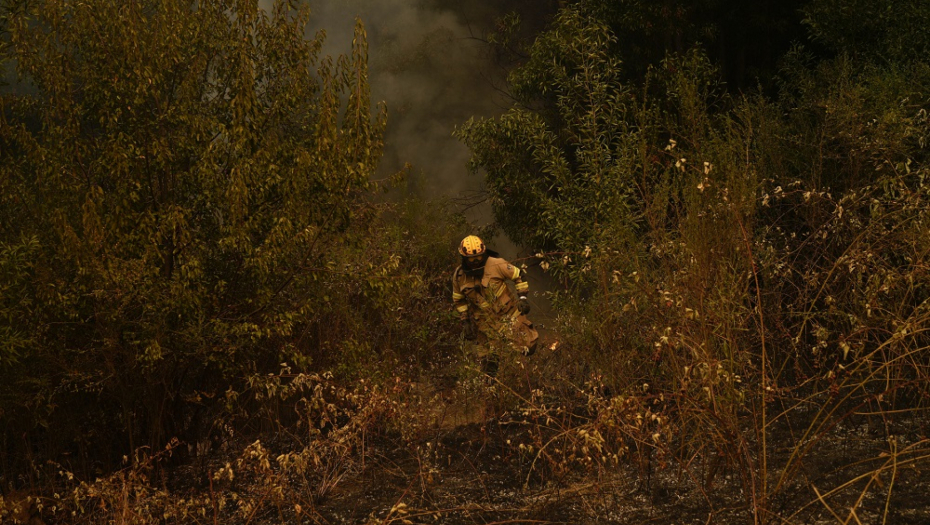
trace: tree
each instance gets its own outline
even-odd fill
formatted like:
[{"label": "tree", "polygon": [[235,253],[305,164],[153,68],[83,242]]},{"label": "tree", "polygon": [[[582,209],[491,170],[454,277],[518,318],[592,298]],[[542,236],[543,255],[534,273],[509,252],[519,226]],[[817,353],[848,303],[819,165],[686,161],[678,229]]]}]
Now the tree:
[{"label": "tree", "polygon": [[[309,10],[304,2],[278,2],[270,13],[258,8],[256,0],[161,1],[45,0],[5,8],[9,45],[1,49],[18,71],[18,81],[0,94],[0,288],[4,292],[0,310],[0,415],[16,426],[4,424],[4,432],[55,430],[46,442],[59,446],[70,431],[79,440],[103,442],[113,434],[114,454],[143,445],[158,446],[188,426],[193,413],[182,409],[191,398],[220,395],[230,380],[301,355],[291,337],[322,306],[317,269],[359,211],[381,153],[385,108],[372,115],[367,78],[367,48],[362,23],[357,24],[351,56],[321,57],[324,32],[309,41],[303,36]],[[107,426],[123,429],[108,435]]]},{"label": "tree", "polygon": [[[564,275],[569,293],[560,295],[559,355],[585,379],[579,391],[595,383],[618,395],[605,404],[597,419],[613,423],[610,404],[637,399],[660,408],[675,428],[666,444],[646,445],[655,458],[677,457],[680,465],[726,461],[742,473],[749,506],[759,523],[778,513],[771,504],[795,481],[804,459],[831,446],[821,439],[861,407],[886,399],[871,417],[889,422],[896,413],[922,409],[927,395],[926,325],[930,320],[926,230],[930,207],[926,143],[930,135],[928,63],[902,51],[891,7],[872,5],[861,11],[842,9],[862,2],[811,2],[808,16],[815,35],[838,52],[834,58],[797,50],[783,57],[776,100],[762,94],[735,96],[726,94],[718,65],[700,48],[655,59],[640,76],[625,71],[628,45],[609,21],[638,2],[590,2],[561,12],[552,28],[535,41],[528,60],[508,77],[517,103],[501,118],[470,121],[458,131],[473,152],[472,167],[484,171],[497,220],[516,242],[554,252],[541,256]],[[786,469],[771,466],[768,431],[781,424],[800,429]],[[915,15],[899,35],[923,30],[915,5],[903,11]],[[870,30],[873,23],[887,30],[858,40],[854,28]],[[815,399],[817,415],[796,409]],[[594,15],[585,9],[600,4],[608,10]]]},{"label": "tree", "polygon": [[835,53],[847,54],[859,60],[874,61],[883,64],[911,61],[923,62],[930,51],[930,40],[925,29],[930,21],[930,6],[924,0],[906,0],[893,3],[883,3],[866,0],[812,0],[803,7],[804,23],[808,28],[814,41],[820,42]]},{"label": "tree", "polygon": [[[554,27],[539,37],[531,48],[527,63],[510,73],[509,81],[517,103],[500,118],[470,120],[456,132],[472,151],[471,168],[486,171],[486,181],[497,221],[514,242],[537,249],[582,253],[587,249],[624,249],[631,237],[665,231],[667,216],[685,196],[672,190],[694,176],[679,163],[684,148],[694,148],[713,137],[712,104],[727,105],[715,70],[704,55],[697,51],[669,59],[654,67],[638,82],[626,81],[622,52],[610,27],[578,10],[568,9],[558,15]],[[669,147],[670,141],[681,143],[676,152]]]},{"label": "tree", "polygon": [[[630,131],[628,122],[632,100],[626,87],[620,81],[621,64],[610,52],[615,39],[605,26],[572,10],[561,13],[554,29],[543,34],[533,46],[527,64],[513,71],[509,79],[515,97],[522,103],[496,119],[472,119],[456,132],[473,152],[472,167],[488,170],[486,180],[496,218],[510,238],[519,244],[538,247],[582,247],[599,235],[599,230],[621,219],[622,205],[631,188],[624,175],[628,160],[624,153]],[[612,207],[599,207],[609,201]]]},{"label": "tree", "polygon": [[580,0],[577,4],[584,13],[603,22],[617,37],[627,64],[627,78],[634,79],[642,76],[649,67],[663,60],[666,53],[683,54],[697,45],[705,50],[732,92],[755,89],[759,85],[768,88],[773,76],[777,71],[777,62],[793,43],[803,40],[805,36],[800,20],[799,9],[807,2],[803,0],[758,0],[750,3],[737,0],[620,0]]}]

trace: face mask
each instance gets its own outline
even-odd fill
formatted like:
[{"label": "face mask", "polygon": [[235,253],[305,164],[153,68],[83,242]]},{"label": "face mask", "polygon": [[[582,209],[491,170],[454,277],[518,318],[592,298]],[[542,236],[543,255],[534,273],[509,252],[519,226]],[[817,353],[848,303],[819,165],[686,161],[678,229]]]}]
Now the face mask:
[{"label": "face mask", "polygon": [[472,268],[476,268],[483,267],[486,261],[486,257],[482,255],[478,256],[465,257],[465,263],[468,267]]},{"label": "face mask", "polygon": [[487,260],[487,255],[483,255],[479,256],[469,257],[462,256],[462,267],[466,275],[474,277],[483,275],[485,264]]}]

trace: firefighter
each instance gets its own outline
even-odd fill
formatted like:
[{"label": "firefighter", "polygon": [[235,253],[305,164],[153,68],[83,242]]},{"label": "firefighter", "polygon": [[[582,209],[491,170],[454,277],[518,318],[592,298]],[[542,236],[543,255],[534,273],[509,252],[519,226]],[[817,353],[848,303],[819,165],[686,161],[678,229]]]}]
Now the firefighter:
[{"label": "firefighter", "polygon": [[[461,264],[455,271],[453,277],[453,302],[462,322],[464,336],[468,340],[476,342],[477,352],[485,372],[492,376],[496,372],[499,355],[508,347],[530,356],[537,349],[538,333],[526,315],[531,310],[526,296],[529,286],[522,278],[520,270],[487,248],[479,237],[472,235],[462,239],[458,250],[461,257]],[[516,299],[508,286],[508,281],[513,282],[517,295]]]}]

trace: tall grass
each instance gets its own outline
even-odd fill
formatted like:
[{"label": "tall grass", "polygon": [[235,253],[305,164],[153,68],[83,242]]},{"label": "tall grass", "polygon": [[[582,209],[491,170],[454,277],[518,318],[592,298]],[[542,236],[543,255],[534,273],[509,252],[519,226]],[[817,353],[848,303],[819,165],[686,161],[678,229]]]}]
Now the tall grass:
[{"label": "tall grass", "polygon": [[[802,82],[784,107],[754,97],[732,102],[726,112],[711,112],[709,99],[698,90],[678,89],[677,121],[656,124],[653,112],[643,122],[663,128],[671,137],[666,146],[647,141],[663,135],[644,133],[642,149],[655,152],[651,163],[643,167],[654,181],[639,234],[618,236],[568,264],[556,259],[551,263],[585,285],[559,296],[563,313],[559,330],[570,355],[578,356],[576,384],[594,379],[608,395],[591,397],[591,431],[613,445],[601,456],[632,455],[635,464],[680,468],[700,490],[710,492],[723,472],[736,473],[755,523],[803,522],[816,507],[846,524],[854,519],[867,494],[880,489],[884,495],[881,507],[873,510],[883,523],[892,518],[895,482],[904,466],[923,464],[928,459],[925,435],[928,389],[927,327],[930,292],[927,226],[930,198],[926,167],[927,108],[906,78],[926,78],[925,67],[905,72],[893,68],[858,70],[842,59],[816,70],[786,71]],[[818,472],[818,461],[836,455],[836,445],[863,427],[881,448],[853,458],[830,473]]]}]

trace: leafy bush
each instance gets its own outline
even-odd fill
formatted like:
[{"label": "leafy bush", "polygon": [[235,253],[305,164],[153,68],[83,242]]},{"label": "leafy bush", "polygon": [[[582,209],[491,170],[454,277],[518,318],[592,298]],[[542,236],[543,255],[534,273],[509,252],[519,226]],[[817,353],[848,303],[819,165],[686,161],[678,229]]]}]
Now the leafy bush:
[{"label": "leafy bush", "polygon": [[4,471],[31,472],[29,450],[46,459],[70,452],[77,470],[87,473],[118,466],[120,457],[142,446],[159,449],[171,438],[202,440],[227,390],[254,373],[277,369],[282,360],[303,370],[327,365],[357,376],[384,358],[386,364],[425,359],[425,347],[443,338],[445,289],[449,231],[462,227],[444,217],[445,210],[409,202],[377,204],[372,192],[403,177],[372,183],[382,149],[387,110],[372,108],[368,93],[366,36],[359,21],[350,56],[322,57],[324,33],[305,38],[308,10],[304,3],[282,2],[267,12],[253,1],[141,2],[47,0],[4,7],[4,60],[17,68],[18,80],[0,92],[0,290],[0,408],[4,438],[20,443],[3,452]]},{"label": "leafy bush", "polygon": [[[500,118],[469,121],[458,133],[473,152],[472,167],[485,171],[497,219],[509,236],[539,251],[541,264],[562,277],[559,329],[575,382],[608,394],[605,400],[586,403],[594,414],[585,435],[619,433],[622,447],[597,452],[605,457],[637,450],[637,458],[673,460],[709,486],[721,468],[737,470],[744,484],[747,503],[760,521],[777,511],[769,502],[795,484],[795,477],[833,427],[852,424],[850,415],[860,409],[886,423],[895,410],[924,411],[929,363],[924,358],[927,289],[924,232],[929,202],[925,184],[928,91],[927,64],[908,62],[879,66],[857,63],[843,56],[818,62],[801,49],[786,57],[780,76],[780,98],[774,102],[759,95],[729,96],[719,83],[720,74],[700,50],[668,56],[638,83],[622,80],[615,39],[607,25],[578,11],[564,9],[551,30],[535,41],[526,64],[509,76],[518,104]],[[786,456],[778,456],[782,473],[776,476],[770,434],[797,428]],[[664,423],[653,439],[643,433],[657,417]],[[861,479],[863,464],[848,466],[849,479]],[[912,452],[917,458],[926,447],[920,442]]]}]

